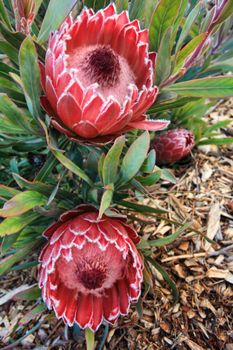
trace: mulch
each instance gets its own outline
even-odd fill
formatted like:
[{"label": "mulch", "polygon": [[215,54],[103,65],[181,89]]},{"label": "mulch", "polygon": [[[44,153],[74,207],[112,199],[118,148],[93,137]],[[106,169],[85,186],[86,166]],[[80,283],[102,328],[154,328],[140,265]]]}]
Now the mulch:
[{"label": "mulch", "polygon": [[[214,145],[197,148],[189,158],[171,169],[178,180],[176,186],[165,181],[148,188],[152,198],[148,198],[142,203],[154,206],[161,206],[169,211],[162,219],[139,215],[131,218],[139,232],[150,239],[161,238],[176,231],[177,227],[166,219],[181,222],[192,222],[191,227],[194,231],[184,231],[174,243],[161,248],[154,248],[152,257],[164,268],[175,283],[179,292],[179,300],[174,304],[172,292],[162,275],[152,266],[146,277],[149,287],[144,288],[139,307],[133,306],[128,317],[120,318],[117,326],[110,329],[103,349],[120,350],[152,350],[156,349],[163,350],[233,350],[233,184],[233,144],[219,148]],[[85,349],[83,332],[71,331],[51,315],[45,314],[28,323],[21,336],[41,321],[40,327],[23,339],[21,343],[13,346],[12,349],[32,349],[36,350],[57,349]],[[9,343],[14,337],[13,331],[15,326],[32,307],[30,303],[9,300],[0,307],[0,343],[1,349]],[[31,285],[36,283],[36,266],[29,271],[11,272],[0,280],[0,295],[6,295],[9,291],[22,285]],[[233,99],[222,103],[207,117],[210,123],[233,117]],[[103,325],[96,335],[96,349],[98,349],[104,332]],[[233,124],[222,131],[223,135],[233,136]],[[135,198],[130,199],[140,203],[140,194]],[[214,240],[214,244],[209,243],[204,237]]]}]

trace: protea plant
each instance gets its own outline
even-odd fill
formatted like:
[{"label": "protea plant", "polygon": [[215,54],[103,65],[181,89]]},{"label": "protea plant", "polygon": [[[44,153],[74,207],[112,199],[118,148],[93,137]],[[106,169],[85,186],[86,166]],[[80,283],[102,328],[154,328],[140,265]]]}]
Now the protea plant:
[{"label": "protea plant", "polygon": [[[89,349],[93,348],[94,333],[102,323],[117,326],[118,315],[128,315],[130,304],[137,303],[137,310],[144,306],[139,297],[143,292],[143,277],[148,291],[153,282],[151,264],[161,273],[172,289],[175,302],[178,295],[175,285],[158,262],[160,253],[154,251],[169,243],[187,230],[191,231],[190,225],[177,222],[160,207],[148,206],[144,200],[150,197],[150,187],[161,179],[175,183],[176,179],[168,169],[158,167],[157,162],[174,162],[193,147],[193,137],[196,144],[216,143],[221,144],[232,143],[232,138],[219,138],[215,130],[228,125],[229,120],[208,126],[202,117],[221,99],[233,95],[232,61],[228,59],[232,49],[232,0],[215,1],[213,5],[198,1],[167,0],[153,1],[125,1],[27,0],[0,0],[0,28],[1,32],[0,51],[0,160],[1,164],[0,181],[0,231],[1,249],[0,276],[11,270],[38,268],[39,287],[31,286],[19,296],[28,301],[24,316],[15,326],[9,327],[10,347],[14,347],[13,339],[18,343],[44,322],[49,322],[47,306],[50,310],[50,317],[63,318],[67,326],[84,328]],[[171,221],[178,229],[165,237],[144,235],[141,224],[147,223],[147,214],[157,224],[160,219]],[[4,346],[9,341],[4,338]],[[170,131],[164,130],[169,125]]]}]

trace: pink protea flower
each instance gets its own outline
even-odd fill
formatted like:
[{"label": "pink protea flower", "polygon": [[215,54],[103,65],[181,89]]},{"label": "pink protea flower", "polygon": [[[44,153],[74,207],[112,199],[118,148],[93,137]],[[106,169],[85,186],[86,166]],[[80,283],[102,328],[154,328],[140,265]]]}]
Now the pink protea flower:
[{"label": "pink protea flower", "polygon": [[35,16],[35,1],[33,0],[12,0],[12,4],[15,16],[15,20],[16,30],[25,34],[26,35],[30,34],[30,32],[31,24]]},{"label": "pink protea flower", "polygon": [[41,66],[41,74],[42,84],[46,97],[42,97],[41,101],[44,108],[52,118],[52,124],[61,132],[74,139],[111,139],[113,135],[120,134],[134,128],[157,131],[164,128],[168,125],[167,121],[155,120],[157,121],[147,120],[144,114],[154,101],[158,92],[158,88],[153,86],[153,76],[156,54],[148,52],[149,45],[148,30],[141,30],[137,20],[131,22],[126,11],[118,15],[113,3],[106,8],[95,13],[90,9],[84,9],[74,22],[70,15],[57,32],[51,34],[45,61],[45,67]]},{"label": "pink protea flower", "polygon": [[191,131],[181,128],[177,129],[171,129],[166,132],[155,138],[153,146],[156,152],[156,159],[158,164],[168,164],[173,163],[188,155],[195,144],[194,137],[193,133]]},{"label": "pink protea flower", "polygon": [[126,316],[131,301],[136,303],[141,291],[142,274],[143,264],[135,245],[140,240],[135,231],[122,220],[105,216],[98,221],[98,211],[91,206],[80,206],[61,215],[59,221],[48,228],[44,234],[49,240],[43,249],[40,256],[39,285],[42,289],[43,298],[49,309],[53,308],[58,318],[62,318],[70,326],[76,323],[82,328],[89,327],[96,331],[104,319],[113,324],[120,314]]}]

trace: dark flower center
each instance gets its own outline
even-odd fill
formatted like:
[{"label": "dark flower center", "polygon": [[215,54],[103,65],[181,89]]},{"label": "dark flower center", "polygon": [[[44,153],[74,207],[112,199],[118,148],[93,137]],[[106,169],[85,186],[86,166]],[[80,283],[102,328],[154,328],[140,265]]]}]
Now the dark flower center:
[{"label": "dark flower center", "polygon": [[79,280],[83,285],[86,289],[92,290],[96,289],[101,288],[106,278],[106,272],[97,268],[93,268],[92,270],[85,270],[80,273],[79,274]]},{"label": "dark flower center", "polygon": [[106,46],[102,46],[92,51],[88,54],[83,62],[83,68],[93,82],[96,82],[103,87],[112,87],[119,82],[120,72],[121,71],[119,59],[118,57],[110,47]]}]

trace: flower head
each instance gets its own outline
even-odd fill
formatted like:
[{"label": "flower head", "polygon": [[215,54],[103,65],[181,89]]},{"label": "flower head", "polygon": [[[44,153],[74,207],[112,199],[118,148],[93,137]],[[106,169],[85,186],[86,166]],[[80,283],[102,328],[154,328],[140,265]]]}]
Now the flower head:
[{"label": "flower head", "polygon": [[170,164],[175,162],[179,160],[189,154],[191,150],[195,145],[194,136],[192,132],[188,130],[180,128],[181,129],[171,129],[155,138],[153,146],[156,152],[156,159],[158,164]]},{"label": "flower head", "polygon": [[122,220],[105,216],[98,221],[98,211],[90,206],[81,206],[63,214],[57,222],[47,229],[44,234],[49,240],[40,255],[39,282],[44,300],[50,309],[53,308],[58,318],[62,318],[70,326],[76,323],[82,328],[89,327],[96,331],[104,319],[113,324],[120,314],[124,315],[128,313],[129,306],[131,301],[136,302],[141,292],[142,272],[143,267],[142,260],[135,246],[139,239],[135,231]]},{"label": "flower head", "polygon": [[134,128],[149,130],[156,130],[163,129],[168,125],[168,121],[153,121],[147,120],[144,114],[154,101],[158,92],[158,88],[153,86],[153,76],[156,54],[148,51],[149,45],[148,30],[141,30],[137,20],[131,22],[128,17],[128,12],[123,12],[117,15],[114,4],[110,4],[108,7],[95,13],[90,9],[84,9],[74,22],[70,15],[57,32],[51,34],[45,61],[45,67],[41,66],[42,84],[46,97],[42,97],[42,104],[52,118],[52,123],[56,129],[74,139],[111,139],[113,135],[120,134]]}]

